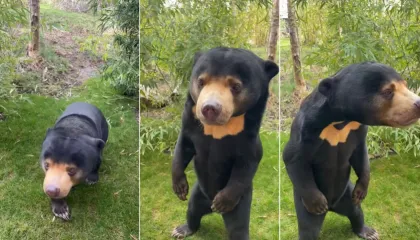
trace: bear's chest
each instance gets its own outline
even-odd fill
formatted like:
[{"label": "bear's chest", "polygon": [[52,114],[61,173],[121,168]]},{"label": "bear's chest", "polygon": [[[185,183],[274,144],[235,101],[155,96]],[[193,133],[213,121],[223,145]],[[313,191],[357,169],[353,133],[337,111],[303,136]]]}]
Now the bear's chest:
[{"label": "bear's chest", "polygon": [[315,155],[313,163],[320,165],[324,167],[336,170],[345,167],[349,165],[349,160],[353,152],[356,148],[364,140],[365,134],[364,136],[365,127],[359,123],[354,121],[352,122],[336,122],[332,123],[323,129],[319,135],[319,141],[323,141],[320,146]]}]

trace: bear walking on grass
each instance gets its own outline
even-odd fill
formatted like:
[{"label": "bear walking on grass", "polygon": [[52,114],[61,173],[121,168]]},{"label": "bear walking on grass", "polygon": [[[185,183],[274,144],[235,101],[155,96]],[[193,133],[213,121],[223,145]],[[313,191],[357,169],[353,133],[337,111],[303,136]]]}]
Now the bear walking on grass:
[{"label": "bear walking on grass", "polygon": [[99,179],[98,171],[101,164],[101,157],[102,151],[108,138],[108,123],[100,110],[91,104],[81,102],[77,102],[69,105],[61,116],[57,120],[53,128],[48,129],[42,146],[42,150],[40,158],[41,162],[41,166],[45,173],[43,188],[45,192],[51,200],[52,211],[55,216],[65,220],[70,220],[71,217],[70,210],[65,199],[69,193],[72,187],[82,182],[89,184],[95,184]]}]

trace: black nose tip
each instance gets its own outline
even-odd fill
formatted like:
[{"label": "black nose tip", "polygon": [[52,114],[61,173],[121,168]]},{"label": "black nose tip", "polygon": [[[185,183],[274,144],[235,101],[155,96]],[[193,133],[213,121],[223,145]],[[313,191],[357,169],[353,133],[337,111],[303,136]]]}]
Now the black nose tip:
[{"label": "black nose tip", "polygon": [[46,192],[48,196],[53,197],[57,197],[59,195],[60,191],[60,189],[54,186],[47,186],[46,188]]},{"label": "black nose tip", "polygon": [[420,109],[420,100],[418,100],[414,103],[415,107],[417,107],[419,111]]},{"label": "black nose tip", "polygon": [[214,121],[220,114],[221,110],[221,106],[219,103],[213,102],[208,102],[204,104],[202,108],[202,113],[205,118],[210,121]]}]

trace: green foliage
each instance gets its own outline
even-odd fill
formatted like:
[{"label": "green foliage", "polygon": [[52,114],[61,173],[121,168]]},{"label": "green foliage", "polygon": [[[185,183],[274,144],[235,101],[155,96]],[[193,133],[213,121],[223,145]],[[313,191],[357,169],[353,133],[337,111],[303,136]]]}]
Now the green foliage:
[{"label": "green foliage", "polygon": [[140,131],[140,147],[141,155],[143,155],[147,152],[153,153],[154,152],[173,151],[181,125],[179,117],[171,120],[155,120],[144,118],[142,119]]},{"label": "green foliage", "polygon": [[300,24],[305,27],[301,28],[304,43],[311,46],[312,50],[306,59],[305,63],[328,67],[328,73],[332,73],[343,66],[352,63],[372,60],[391,65],[403,74],[406,79],[419,79],[420,55],[418,51],[420,44],[417,40],[420,33],[420,27],[418,23],[418,16],[412,13],[411,7],[415,6],[419,7],[420,3],[413,1],[408,1],[401,4],[388,1],[364,1],[322,1],[322,4],[316,3],[306,3],[306,8],[300,9],[300,15],[302,19]]},{"label": "green foliage", "polygon": [[[156,1],[144,0],[140,2],[140,21],[141,43],[140,60],[141,84],[151,87],[166,85],[171,89],[177,89],[179,85],[188,81],[194,56],[196,52],[219,46],[242,47],[247,48],[251,45],[264,45],[269,29],[269,12],[266,8],[270,5],[269,1],[260,1],[240,0],[229,2],[218,0],[204,1],[200,0],[190,1],[183,0],[170,4],[160,0]],[[170,92],[160,94],[172,94]]]},{"label": "green foliage", "polygon": [[16,75],[15,71],[15,67],[18,61],[18,56],[20,55],[25,44],[22,38],[19,38],[18,34],[13,28],[19,24],[27,23],[27,10],[21,1],[7,0],[5,1],[0,1],[0,98],[9,96],[13,88],[11,82]]},{"label": "green foliage", "polygon": [[419,155],[420,151],[420,125],[416,124],[408,129],[402,129],[386,127],[373,127],[369,128],[367,140],[369,151],[370,154],[375,157],[380,157],[387,156],[390,152],[394,152],[398,154],[411,153],[415,156]]},{"label": "green foliage", "polygon": [[109,81],[112,86],[113,86],[123,94],[131,96],[138,96],[139,88],[138,89],[139,75],[139,8],[139,0],[121,0],[106,8],[102,11],[100,19],[101,23],[101,27],[103,31],[111,29],[117,29],[114,36],[114,50],[115,52],[112,57],[109,57],[103,73],[103,78]]}]

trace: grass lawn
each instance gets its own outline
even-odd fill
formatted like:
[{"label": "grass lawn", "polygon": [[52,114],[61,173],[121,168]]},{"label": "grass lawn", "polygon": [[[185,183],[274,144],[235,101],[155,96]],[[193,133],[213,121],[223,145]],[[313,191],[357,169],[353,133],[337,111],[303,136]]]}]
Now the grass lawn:
[{"label": "grass lawn", "polygon": [[[187,201],[180,201],[172,191],[171,182],[171,162],[172,158],[170,155],[157,152],[147,152],[141,156],[140,179],[140,199],[141,203],[140,210],[141,214],[140,219],[142,239],[169,239],[173,228],[186,222]],[[250,233],[251,239],[255,239],[270,240],[279,238],[278,207],[278,148],[279,150],[277,132],[268,133],[266,132],[261,134],[264,150],[264,156],[261,162],[257,173],[254,179],[254,188],[251,214]],[[216,214],[212,214],[204,217],[199,232],[187,239],[227,239],[227,235],[221,215]],[[196,177],[191,162],[186,171],[190,187],[190,190],[196,179]]]},{"label": "grass lawn", "polygon": [[[85,82],[81,87],[74,89],[72,98],[62,99],[31,95],[25,95],[19,99],[0,102],[0,111],[6,118],[1,121],[0,148],[0,239],[138,239],[138,130],[138,125],[135,118],[134,108],[137,103],[118,95],[106,84],[98,79],[92,79]],[[84,101],[94,104],[102,110],[110,125],[109,139],[104,151],[99,183],[92,186],[81,185],[72,190],[69,196],[68,201],[72,214],[72,219],[69,223],[58,219],[53,220],[48,198],[43,192],[42,187],[44,174],[40,167],[39,158],[41,147],[47,128],[53,125],[66,106],[75,101]]]},{"label": "grass lawn", "polygon": [[[419,188],[420,182],[420,162],[418,158],[407,153],[403,155],[374,160],[371,163],[371,178],[368,195],[362,204],[365,215],[366,224],[375,228],[378,232],[381,239],[419,239],[420,226],[418,223],[420,212]],[[298,239],[297,224],[295,213],[293,199],[292,186],[284,167],[283,161],[280,162],[281,167],[280,178],[281,190],[280,194],[281,198],[280,223],[281,227],[281,239]],[[326,240],[349,239],[359,239],[352,233],[349,221],[345,218],[334,213],[328,213],[321,232],[320,239]],[[288,134],[282,134],[280,140],[282,150],[288,139]],[[356,180],[354,173],[352,173],[352,182]]]}]

